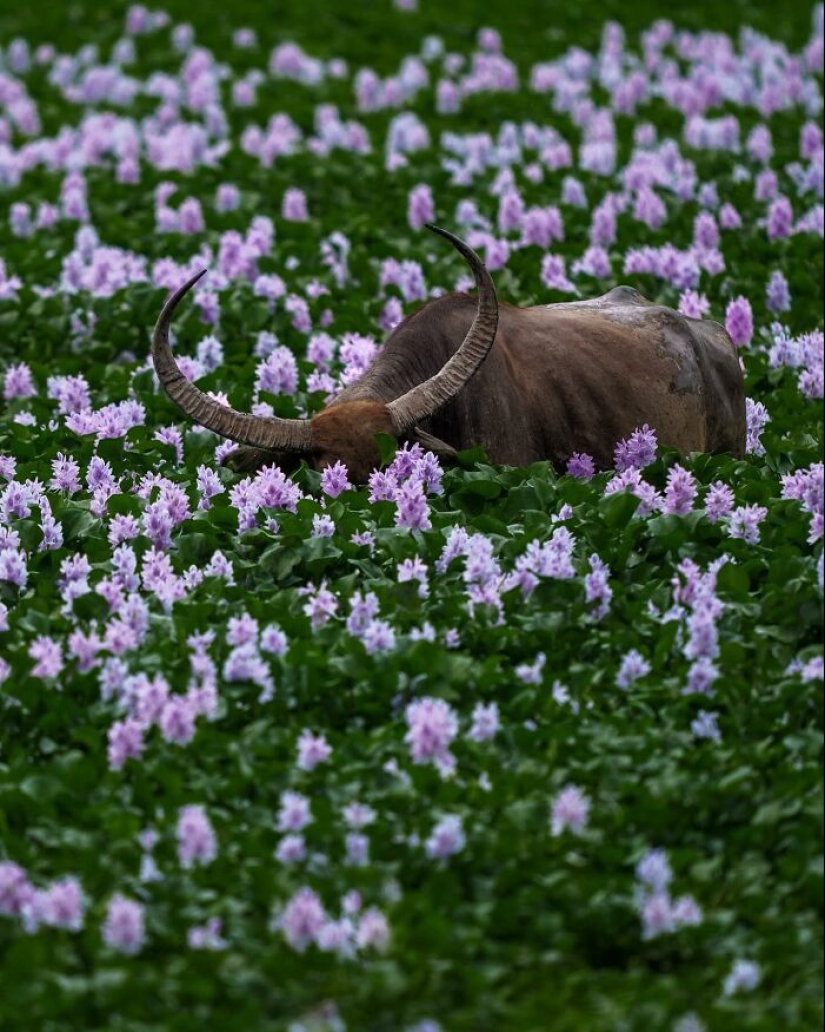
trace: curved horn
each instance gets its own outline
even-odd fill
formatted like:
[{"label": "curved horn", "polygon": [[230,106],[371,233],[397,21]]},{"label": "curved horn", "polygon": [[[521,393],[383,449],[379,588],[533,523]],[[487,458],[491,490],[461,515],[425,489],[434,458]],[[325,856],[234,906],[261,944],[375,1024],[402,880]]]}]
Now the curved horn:
[{"label": "curved horn", "polygon": [[420,421],[432,415],[454,397],[474,375],[487,356],[494,342],[498,323],[498,303],[492,279],[477,254],[453,234],[435,225],[427,224],[427,228],[447,239],[470,265],[479,291],[477,314],[461,346],[437,374],[413,388],[387,406],[397,433],[404,434]]},{"label": "curved horn", "polygon": [[170,398],[194,421],[228,439],[267,451],[308,452],[312,447],[312,430],[308,421],[288,419],[260,417],[234,410],[204,393],[183,375],[174,358],[169,345],[169,326],[174,310],[185,295],[203,276],[207,270],[202,270],[177,289],[166,301],[155,326],[152,341],[152,355],[155,368],[160,381]]}]

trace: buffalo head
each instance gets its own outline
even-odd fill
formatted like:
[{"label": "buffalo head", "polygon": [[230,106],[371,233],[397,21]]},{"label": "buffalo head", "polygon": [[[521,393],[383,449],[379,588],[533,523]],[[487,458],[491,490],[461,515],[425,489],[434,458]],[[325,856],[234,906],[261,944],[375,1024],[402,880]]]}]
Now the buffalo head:
[{"label": "buffalo head", "polygon": [[466,385],[484,361],[494,343],[498,322],[498,303],[491,278],[477,254],[458,238],[437,226],[429,229],[449,240],[469,264],[479,290],[477,314],[462,344],[445,365],[433,376],[388,403],[366,399],[337,401],[307,420],[264,417],[236,411],[204,393],[183,375],[171,352],[168,339],[170,320],[180,300],[204,274],[203,270],[170,295],[161,312],[153,333],[152,354],[157,375],[170,398],[193,420],[225,438],[246,446],[240,466],[249,469],[285,455],[305,459],[318,470],[343,461],[355,483],[364,483],[379,463],[378,434],[387,434],[399,439],[413,435],[429,446],[439,444],[416,427],[442,408]]}]

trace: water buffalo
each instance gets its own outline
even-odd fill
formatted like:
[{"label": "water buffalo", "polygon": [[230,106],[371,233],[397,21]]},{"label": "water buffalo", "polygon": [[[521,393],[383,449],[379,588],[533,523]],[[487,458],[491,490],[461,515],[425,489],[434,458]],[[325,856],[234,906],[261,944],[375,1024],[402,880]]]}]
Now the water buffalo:
[{"label": "water buffalo", "polygon": [[449,240],[469,264],[478,287],[478,298],[452,293],[427,302],[394,330],[365,374],[309,420],[268,418],[235,411],[203,393],[180,372],[169,347],[168,330],[175,307],[203,273],[192,278],[169,297],[154,329],[152,352],[157,375],[172,400],[194,421],[244,446],[232,456],[233,468],[246,470],[303,456],[319,470],[340,460],[346,464],[352,480],[363,484],[380,461],[376,434],[389,434],[400,440],[417,440],[440,455],[480,445],[493,463],[522,466],[546,458],[561,472],[574,452],[590,453],[599,468],[611,468],[616,443],[645,423],[656,430],[659,441],[683,453],[728,451],[739,457],[745,452],[746,423],[743,378],[736,349],[724,328],[713,321],[690,319],[667,307],[649,302],[635,289],[622,285],[593,300],[524,308],[498,303],[492,281],[480,258],[457,237],[433,225],[430,229]]}]

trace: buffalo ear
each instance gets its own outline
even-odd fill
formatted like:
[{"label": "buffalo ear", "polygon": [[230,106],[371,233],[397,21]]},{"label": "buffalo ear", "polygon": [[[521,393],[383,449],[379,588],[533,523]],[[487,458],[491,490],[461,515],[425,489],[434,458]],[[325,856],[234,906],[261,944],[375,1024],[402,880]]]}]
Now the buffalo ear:
[{"label": "buffalo ear", "polygon": [[454,459],[457,454],[456,449],[440,439],[415,426],[410,436],[423,447],[434,454],[440,459]]}]

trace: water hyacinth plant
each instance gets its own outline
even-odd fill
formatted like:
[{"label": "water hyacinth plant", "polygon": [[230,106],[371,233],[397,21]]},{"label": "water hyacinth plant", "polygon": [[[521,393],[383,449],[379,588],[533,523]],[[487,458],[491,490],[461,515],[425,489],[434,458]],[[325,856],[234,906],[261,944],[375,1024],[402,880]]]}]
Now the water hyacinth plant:
[{"label": "water hyacinth plant", "polygon": [[[20,6],[0,13],[0,1029],[271,1029],[275,1032],[531,1032],[812,1029],[822,1026],[823,334],[823,15],[821,6],[751,5],[746,26],[733,8],[684,11],[671,23],[654,3],[552,11],[538,0],[453,3],[450,26],[427,0],[295,5],[266,21],[253,0],[239,0],[215,17],[182,4],[96,6],[81,0],[69,16]],[[167,294],[208,267],[174,326],[171,345],[184,374],[219,402],[259,415],[306,419],[364,374],[389,331],[426,299],[473,287],[462,264],[423,230],[435,218],[480,252],[508,301],[526,306],[596,296],[624,281],[689,318],[715,318],[735,340],[747,383],[747,456],[674,455],[646,422],[616,444],[609,472],[578,452],[566,467],[495,468],[477,451],[447,463],[421,445],[379,441],[382,461],[363,488],[347,468],[230,470],[233,445],[184,420],[160,390],[149,356],[151,326]]]}]

